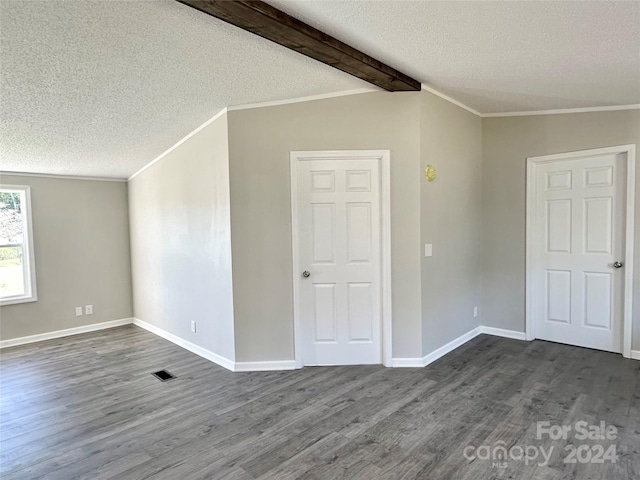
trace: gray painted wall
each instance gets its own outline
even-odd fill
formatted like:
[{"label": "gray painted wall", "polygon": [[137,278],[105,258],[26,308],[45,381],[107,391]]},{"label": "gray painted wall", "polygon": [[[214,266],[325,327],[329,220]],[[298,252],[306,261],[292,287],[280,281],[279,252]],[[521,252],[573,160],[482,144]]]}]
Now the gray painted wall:
[{"label": "gray painted wall", "polygon": [[[391,149],[393,316],[393,357],[412,358],[424,356],[479,325],[524,331],[525,167],[526,157],[640,142],[640,110],[628,111],[480,119],[428,92],[395,94],[373,93],[232,112],[213,122],[130,182],[128,187],[123,183],[3,175],[2,182],[31,185],[39,301],[0,308],[0,339],[8,339],[134,316],[229,359],[237,361],[291,360],[294,356],[289,151],[294,150]],[[640,349],[640,287],[634,290],[634,349]],[[74,306],[94,304],[94,316],[75,317]],[[436,166],[439,179],[429,184],[423,177],[428,163]],[[423,244],[434,244],[434,257],[424,258]],[[637,221],[640,226],[640,171],[638,167]],[[190,320],[198,321],[198,333],[190,332]],[[480,305],[480,319],[473,318],[473,306]],[[634,267],[640,283],[640,253]],[[636,237],[636,250],[640,252],[640,231]]]},{"label": "gray painted wall", "polygon": [[[424,91],[421,96],[421,230],[422,244],[433,243],[433,257],[421,257],[422,273],[422,330],[423,356],[479,326],[480,317],[474,319],[473,308],[480,305],[481,264],[482,132],[481,118],[441,98]],[[433,164],[437,170],[437,179],[432,182],[425,181],[424,174],[427,164]]]},{"label": "gray painted wall", "polygon": [[407,93],[398,94],[370,93],[302,103],[229,112],[232,234],[236,354],[238,361],[289,360],[294,358],[290,192],[290,150],[307,150],[389,149],[391,153],[391,205],[393,300],[393,357],[421,357],[420,238],[420,207],[419,94]]},{"label": "gray painted wall", "polygon": [[[144,321],[230,360],[234,360],[233,302],[231,259],[227,117],[223,115],[129,182],[129,207],[130,211],[134,316]],[[191,333],[191,320],[197,321],[197,333]]]},{"label": "gray painted wall", "polygon": [[[640,144],[640,110],[495,118],[483,118],[483,274],[483,325],[520,331],[524,331],[525,319],[525,211],[526,161],[527,157],[627,144]],[[640,254],[636,254],[634,270],[636,282],[634,292],[634,349],[640,349]],[[637,168],[636,191],[636,234],[635,251],[640,253],[640,168]]]},{"label": "gray painted wall", "polygon": [[[5,340],[132,317],[131,277],[126,183],[34,177],[3,174],[0,179],[2,183],[31,186],[31,190],[38,301],[0,307],[0,339]],[[93,305],[93,315],[75,317],[75,306]]]}]

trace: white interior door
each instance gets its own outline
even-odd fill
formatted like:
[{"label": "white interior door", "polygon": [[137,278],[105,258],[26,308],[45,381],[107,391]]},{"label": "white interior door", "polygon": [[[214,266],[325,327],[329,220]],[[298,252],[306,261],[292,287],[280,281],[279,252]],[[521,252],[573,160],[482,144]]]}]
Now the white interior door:
[{"label": "white interior door", "polygon": [[297,247],[300,270],[299,307],[303,365],[381,364],[381,212],[380,163],[375,160],[352,160],[342,159],[300,161],[297,168]]},{"label": "white interior door", "polygon": [[532,274],[534,302],[532,306],[536,338],[614,352],[622,352],[625,227],[626,169],[624,156],[619,153],[538,164],[536,168],[536,197],[533,224],[535,238],[534,267]]}]

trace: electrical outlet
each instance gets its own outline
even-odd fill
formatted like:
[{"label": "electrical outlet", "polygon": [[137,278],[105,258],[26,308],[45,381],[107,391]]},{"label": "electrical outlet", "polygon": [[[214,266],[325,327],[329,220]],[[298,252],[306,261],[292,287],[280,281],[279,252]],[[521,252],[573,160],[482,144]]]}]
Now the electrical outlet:
[{"label": "electrical outlet", "polygon": [[86,305],[85,308],[85,314],[88,315],[92,315],[93,313],[93,306],[91,305]]},{"label": "electrical outlet", "polygon": [[83,310],[81,306],[77,307],[75,307],[75,312],[76,316],[82,316],[83,314]]},{"label": "electrical outlet", "polygon": [[474,318],[477,318],[478,316],[478,308],[476,305],[473,310],[473,314]]},{"label": "electrical outlet", "polygon": [[196,321],[191,321],[191,331],[194,333],[196,333]]},{"label": "electrical outlet", "polygon": [[433,245],[431,244],[425,244],[424,249],[424,253],[425,257],[432,257],[433,255]]}]

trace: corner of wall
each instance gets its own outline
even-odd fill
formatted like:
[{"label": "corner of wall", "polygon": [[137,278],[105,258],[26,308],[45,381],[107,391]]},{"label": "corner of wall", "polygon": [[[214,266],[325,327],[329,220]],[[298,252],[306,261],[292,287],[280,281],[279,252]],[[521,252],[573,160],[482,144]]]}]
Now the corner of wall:
[{"label": "corner of wall", "polygon": [[230,229],[229,165],[228,122],[226,109],[188,135],[129,180],[130,240],[134,310],[134,317],[155,329],[154,333],[166,332],[165,337],[201,350],[204,356],[216,356],[231,362],[235,361],[235,346],[232,267]]},{"label": "corner of wall", "polygon": [[[482,119],[476,114],[430,92],[424,92],[421,97],[420,135],[421,179],[421,243],[433,245],[433,256],[428,258],[421,254],[423,355],[429,355],[479,327],[481,311],[481,242],[476,240],[481,229],[482,180]],[[425,177],[425,167],[432,165],[436,168],[437,178],[430,182]],[[478,317],[474,317],[474,307],[479,309]]]}]

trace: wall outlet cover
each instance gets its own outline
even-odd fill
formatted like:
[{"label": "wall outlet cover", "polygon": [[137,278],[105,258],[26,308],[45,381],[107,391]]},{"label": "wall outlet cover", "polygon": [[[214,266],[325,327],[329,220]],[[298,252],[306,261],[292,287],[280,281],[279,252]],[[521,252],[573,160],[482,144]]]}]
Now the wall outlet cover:
[{"label": "wall outlet cover", "polygon": [[81,306],[77,307],[75,307],[75,315],[78,316],[82,316],[83,314],[83,310]]},{"label": "wall outlet cover", "polygon": [[86,315],[90,315],[93,314],[93,306],[91,305],[86,305],[85,308],[85,313]]}]

